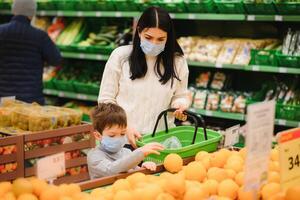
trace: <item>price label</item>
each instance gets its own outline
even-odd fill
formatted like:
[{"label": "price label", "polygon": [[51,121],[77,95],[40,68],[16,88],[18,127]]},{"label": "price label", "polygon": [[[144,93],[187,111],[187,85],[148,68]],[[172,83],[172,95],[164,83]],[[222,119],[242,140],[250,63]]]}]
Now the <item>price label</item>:
[{"label": "price label", "polygon": [[278,121],[278,125],[282,125],[285,126],[286,124],[286,120],[280,119]]},{"label": "price label", "polygon": [[287,68],[283,67],[279,67],[279,72],[282,73],[287,73],[288,69],[287,71]]},{"label": "price label", "polygon": [[122,17],[122,13],[120,12],[116,12],[115,16],[118,17]]},{"label": "price label", "polygon": [[255,15],[248,15],[247,18],[248,21],[255,21]]},{"label": "price label", "polygon": [[83,12],[81,11],[80,11],[75,14],[79,17],[83,16]]},{"label": "price label", "polygon": [[279,146],[280,164],[281,184],[284,190],[292,186],[299,184],[300,180],[300,128],[296,128],[294,129],[288,130],[280,133],[279,140]]},{"label": "price label", "polygon": [[240,125],[236,125],[236,126],[231,127],[225,130],[225,140],[224,145],[225,147],[229,147],[235,145],[237,142],[238,144],[239,139],[239,135]]},{"label": "price label", "polygon": [[223,68],[223,64],[221,63],[216,63],[215,67],[218,68]]},{"label": "price label", "polygon": [[40,11],[40,15],[43,16],[47,15],[46,14],[46,12],[44,11]]},{"label": "price label", "polygon": [[196,18],[195,14],[188,14],[188,19],[195,19]]},{"label": "price label", "polygon": [[249,105],[247,109],[247,118],[246,141],[247,155],[245,165],[245,190],[250,191],[257,192],[262,184],[264,184],[267,180],[269,154],[271,150],[273,133],[274,129],[275,105],[275,101],[268,101],[270,102],[265,102],[253,104]]},{"label": "price label", "polygon": [[211,111],[207,111],[204,113],[208,116],[212,116],[213,114],[213,112]]},{"label": "price label", "polygon": [[255,71],[260,71],[260,67],[255,65],[253,67],[252,65],[252,70]]},{"label": "price label", "polygon": [[79,58],[84,59],[85,57],[85,55],[81,53],[79,54]]},{"label": "price label", "polygon": [[279,15],[275,15],[275,19],[273,20],[278,21],[283,21],[283,16]]},{"label": "price label", "polygon": [[50,181],[56,179],[56,178],[65,174],[65,154],[63,153],[59,153],[57,154],[56,154],[42,158],[37,161],[37,175],[39,179],[42,179]]},{"label": "price label", "polygon": [[102,55],[98,55],[96,56],[97,60],[102,60],[103,58],[103,56]]},{"label": "price label", "polygon": [[58,11],[57,14],[57,16],[63,16],[63,12],[62,11]]},{"label": "price label", "polygon": [[101,17],[102,16],[102,12],[97,11],[95,14],[96,17]]},{"label": "price label", "polygon": [[87,96],[82,94],[77,94],[77,99],[87,100]]},{"label": "price label", "polygon": [[170,16],[171,18],[175,18],[175,14],[171,13]]},{"label": "price label", "polygon": [[58,95],[60,97],[65,97],[65,93],[63,92],[59,92]]}]

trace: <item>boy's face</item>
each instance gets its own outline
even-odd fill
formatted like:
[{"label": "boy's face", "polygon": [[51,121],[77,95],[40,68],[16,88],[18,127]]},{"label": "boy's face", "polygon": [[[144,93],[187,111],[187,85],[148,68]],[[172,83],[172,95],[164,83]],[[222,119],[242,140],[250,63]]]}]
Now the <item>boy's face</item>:
[{"label": "boy's face", "polygon": [[94,132],[96,139],[101,140],[102,137],[104,136],[113,137],[111,138],[125,136],[126,134],[127,128],[125,127],[121,127],[117,125],[115,125],[111,127],[107,127],[103,130],[102,135],[98,132]]}]

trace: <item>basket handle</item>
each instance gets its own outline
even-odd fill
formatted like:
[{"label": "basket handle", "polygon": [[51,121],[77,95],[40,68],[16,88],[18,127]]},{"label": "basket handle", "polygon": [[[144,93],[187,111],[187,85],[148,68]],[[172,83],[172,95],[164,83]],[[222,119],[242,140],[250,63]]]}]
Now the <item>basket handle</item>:
[{"label": "basket handle", "polygon": [[[205,140],[207,140],[207,138],[206,125],[204,120],[202,116],[190,111],[186,110],[182,112],[184,113],[184,114],[192,118],[195,124],[195,129],[192,144],[196,143],[195,142],[198,129],[198,128],[200,121],[203,127],[204,135]],[[168,133],[168,132],[167,113],[170,112],[174,112],[178,109],[172,108],[165,110],[160,113],[155,124],[154,131],[153,129],[152,137],[154,137],[156,132],[157,128],[159,122],[162,117],[163,116],[164,116],[164,120],[166,129],[166,133]]]}]

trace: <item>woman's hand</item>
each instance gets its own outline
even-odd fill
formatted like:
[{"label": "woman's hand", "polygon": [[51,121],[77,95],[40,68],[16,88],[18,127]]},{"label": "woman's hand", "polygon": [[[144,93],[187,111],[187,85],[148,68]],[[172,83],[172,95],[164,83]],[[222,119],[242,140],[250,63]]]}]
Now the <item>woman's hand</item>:
[{"label": "woman's hand", "polygon": [[186,116],[183,112],[188,108],[182,105],[178,105],[176,106],[175,104],[174,108],[178,109],[173,113],[176,119],[183,121],[186,121],[187,119],[187,114]]},{"label": "woman's hand", "polygon": [[139,133],[136,129],[129,127],[127,129],[127,137],[129,142],[135,149],[137,148],[136,141],[136,140],[141,138],[142,137],[140,133],[140,131]]}]

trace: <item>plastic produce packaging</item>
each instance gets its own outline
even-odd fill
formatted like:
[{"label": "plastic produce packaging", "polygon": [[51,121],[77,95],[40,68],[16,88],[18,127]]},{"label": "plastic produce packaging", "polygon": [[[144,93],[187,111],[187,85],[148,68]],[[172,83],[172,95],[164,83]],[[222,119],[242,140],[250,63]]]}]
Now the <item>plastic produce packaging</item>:
[{"label": "plastic produce packaging", "polygon": [[234,95],[228,92],[229,93],[223,93],[221,100],[220,107],[221,111],[226,112],[231,112],[232,107],[233,105],[234,99]]},{"label": "plastic produce packaging", "polygon": [[195,92],[195,94],[193,103],[193,107],[199,109],[204,109],[205,107],[206,99],[208,94],[206,90],[199,90]]},{"label": "plastic produce packaging", "polygon": [[211,72],[206,72],[199,74],[199,75],[196,80],[196,86],[202,88],[207,88],[210,80],[211,74]]},{"label": "plastic produce packaging", "polygon": [[12,109],[4,107],[0,107],[0,126],[5,127],[11,126],[11,125]]},{"label": "plastic produce packaging", "polygon": [[174,149],[181,148],[182,146],[181,142],[180,141],[177,137],[173,136],[171,136],[171,137],[162,142],[162,146],[163,145],[165,149]]},{"label": "plastic produce packaging", "polygon": [[206,106],[206,110],[210,110],[214,111],[218,110],[220,98],[220,93],[218,92],[210,92],[212,93],[208,94]]}]

